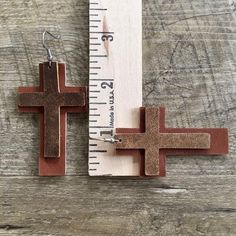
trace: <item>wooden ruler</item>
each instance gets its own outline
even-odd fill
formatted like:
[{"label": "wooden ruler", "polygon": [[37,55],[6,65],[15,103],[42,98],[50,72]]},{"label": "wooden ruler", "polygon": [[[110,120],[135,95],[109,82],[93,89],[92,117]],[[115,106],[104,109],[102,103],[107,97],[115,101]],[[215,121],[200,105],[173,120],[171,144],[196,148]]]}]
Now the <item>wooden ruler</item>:
[{"label": "wooden ruler", "polygon": [[[90,0],[90,68],[89,91],[89,131],[90,137],[97,138],[109,138],[113,136],[117,127],[126,128],[139,127],[139,107],[142,106],[142,0]],[[101,176],[105,175],[116,176],[138,176],[140,173],[140,160],[132,155],[121,156],[117,155],[113,144],[90,140],[89,143],[89,176]]]}]

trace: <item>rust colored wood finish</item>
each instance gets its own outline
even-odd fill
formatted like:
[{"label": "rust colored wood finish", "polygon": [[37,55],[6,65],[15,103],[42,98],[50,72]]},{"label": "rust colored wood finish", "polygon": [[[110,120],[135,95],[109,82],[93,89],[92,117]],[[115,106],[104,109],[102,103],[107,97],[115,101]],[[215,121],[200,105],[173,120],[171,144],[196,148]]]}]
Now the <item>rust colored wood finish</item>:
[{"label": "rust colored wood finish", "polygon": [[135,150],[145,150],[145,152],[141,152],[141,156],[144,156],[144,169],[141,167],[141,175],[152,176],[166,176],[165,163],[165,157],[168,155],[213,155],[228,154],[228,129],[195,129],[173,128],[165,128],[165,108],[160,108],[148,107],[140,109],[140,129],[117,129],[117,134],[116,138],[120,139],[120,142],[115,145],[118,150],[128,149]]},{"label": "rust colored wood finish", "polygon": [[61,63],[53,62],[50,68],[48,62],[39,65],[40,71],[40,87],[19,88],[19,109],[23,112],[36,112],[40,113],[40,148],[39,171],[39,175],[44,176],[59,176],[65,174],[65,148],[66,126],[66,118],[67,112],[86,112],[86,87],[65,87],[65,64]]}]

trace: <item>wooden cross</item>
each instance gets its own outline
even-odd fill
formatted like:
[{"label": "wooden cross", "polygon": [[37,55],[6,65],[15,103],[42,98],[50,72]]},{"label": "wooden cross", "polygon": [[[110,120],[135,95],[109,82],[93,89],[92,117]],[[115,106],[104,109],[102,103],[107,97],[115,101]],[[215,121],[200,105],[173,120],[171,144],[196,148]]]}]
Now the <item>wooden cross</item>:
[{"label": "wooden cross", "polygon": [[165,108],[160,108],[148,107],[140,109],[140,129],[117,129],[117,133],[116,138],[120,140],[116,145],[117,150],[118,149],[145,150],[145,154],[141,155],[145,157],[144,167],[145,166],[144,174],[147,176],[165,176],[166,172],[165,167],[165,157],[168,155],[207,155],[213,155],[228,154],[228,133],[227,129],[189,129],[165,128]]},{"label": "wooden cross", "polygon": [[19,109],[23,112],[36,112],[40,113],[40,148],[39,171],[40,176],[48,176],[65,175],[65,147],[66,125],[66,116],[67,112],[86,112],[86,87],[65,87],[65,65],[61,63],[60,64],[53,62],[50,67],[48,62],[39,65],[40,71],[40,87],[29,87],[19,88]]}]

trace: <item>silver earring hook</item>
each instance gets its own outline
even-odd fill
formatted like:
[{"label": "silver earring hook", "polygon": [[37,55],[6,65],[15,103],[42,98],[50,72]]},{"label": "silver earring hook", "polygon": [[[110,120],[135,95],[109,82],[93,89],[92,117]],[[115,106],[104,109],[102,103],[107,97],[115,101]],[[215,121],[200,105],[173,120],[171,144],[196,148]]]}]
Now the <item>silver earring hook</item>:
[{"label": "silver earring hook", "polygon": [[44,31],[43,34],[43,47],[46,49],[47,53],[47,57],[49,64],[50,68],[51,66],[51,64],[53,60],[53,56],[51,51],[49,47],[47,47],[47,45],[45,43],[45,38],[46,34],[47,34],[53,38],[56,39],[60,39],[61,37],[60,35],[56,36],[51,33],[48,31]]},{"label": "silver earring hook", "polygon": [[96,138],[89,136],[90,141],[91,140],[104,142],[114,144],[120,142],[122,141],[118,139],[115,137],[116,136],[109,138]]}]

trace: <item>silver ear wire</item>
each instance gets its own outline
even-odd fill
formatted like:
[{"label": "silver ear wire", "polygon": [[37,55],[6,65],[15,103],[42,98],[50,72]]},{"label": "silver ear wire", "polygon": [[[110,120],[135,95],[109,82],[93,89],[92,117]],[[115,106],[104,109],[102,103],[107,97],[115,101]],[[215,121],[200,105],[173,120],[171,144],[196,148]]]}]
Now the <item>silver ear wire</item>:
[{"label": "silver ear wire", "polygon": [[43,43],[42,43],[44,48],[46,49],[47,53],[47,58],[49,63],[49,67],[51,67],[51,64],[53,60],[53,56],[51,51],[49,47],[47,47],[47,45],[45,43],[45,38],[46,34],[47,34],[53,38],[56,39],[60,39],[61,37],[60,35],[56,36],[51,33],[48,31],[44,31],[43,34]]},{"label": "silver ear wire", "polygon": [[97,138],[89,137],[90,140],[101,141],[101,142],[105,142],[113,144],[120,142],[122,141],[116,138],[117,137],[105,138]]}]

